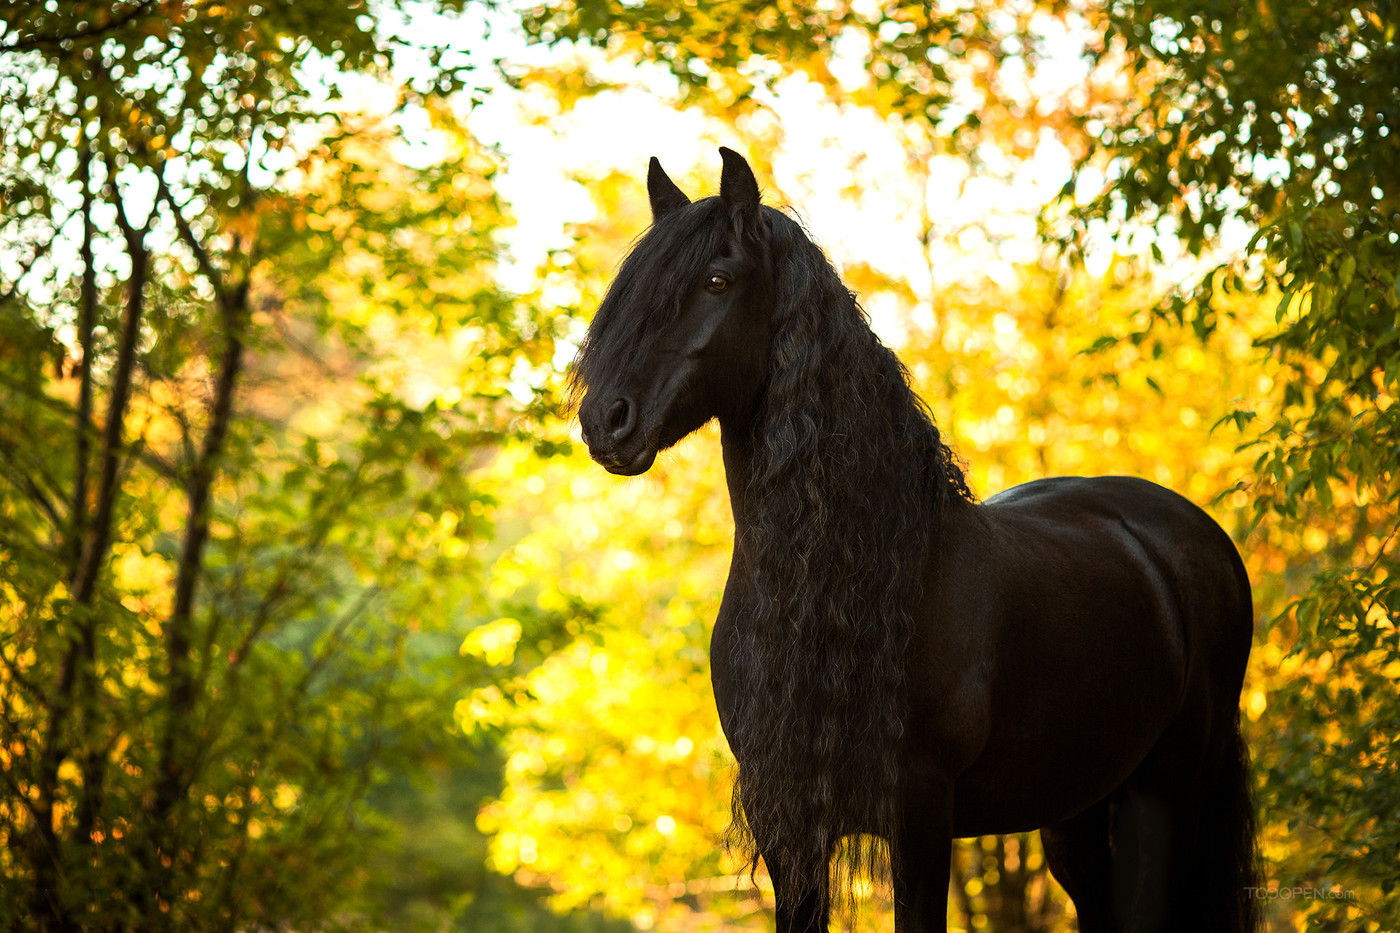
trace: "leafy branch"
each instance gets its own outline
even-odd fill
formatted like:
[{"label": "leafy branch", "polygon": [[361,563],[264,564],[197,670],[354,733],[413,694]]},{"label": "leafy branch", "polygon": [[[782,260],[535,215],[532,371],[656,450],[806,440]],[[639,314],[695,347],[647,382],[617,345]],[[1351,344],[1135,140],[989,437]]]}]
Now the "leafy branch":
[{"label": "leafy branch", "polygon": [[149,12],[155,4],[157,0],[139,0],[129,10],[116,10],[105,23],[95,23],[61,33],[38,34],[19,39],[6,44],[0,44],[0,53],[29,51],[48,46],[77,42],[102,36],[118,30]]}]

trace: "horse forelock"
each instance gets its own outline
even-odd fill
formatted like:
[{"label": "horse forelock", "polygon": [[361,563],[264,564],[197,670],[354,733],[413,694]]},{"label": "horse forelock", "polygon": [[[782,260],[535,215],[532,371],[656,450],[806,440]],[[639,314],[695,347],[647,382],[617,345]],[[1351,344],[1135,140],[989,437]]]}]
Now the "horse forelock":
[{"label": "horse forelock", "polygon": [[707,197],[667,214],[640,236],[622,262],[587,331],[569,375],[569,396],[575,403],[589,387],[628,371],[649,354],[661,333],[679,314],[683,301],[720,249],[730,230],[718,197]]}]

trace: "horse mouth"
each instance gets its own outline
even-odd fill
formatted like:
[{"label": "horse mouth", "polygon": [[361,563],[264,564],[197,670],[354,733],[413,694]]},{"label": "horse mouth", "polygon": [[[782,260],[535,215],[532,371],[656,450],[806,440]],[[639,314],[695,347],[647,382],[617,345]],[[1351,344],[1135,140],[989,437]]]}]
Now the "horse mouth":
[{"label": "horse mouth", "polygon": [[635,476],[645,472],[653,465],[658,452],[653,448],[647,447],[640,450],[628,460],[621,460],[615,452],[590,451],[592,458],[612,474],[624,476]]}]

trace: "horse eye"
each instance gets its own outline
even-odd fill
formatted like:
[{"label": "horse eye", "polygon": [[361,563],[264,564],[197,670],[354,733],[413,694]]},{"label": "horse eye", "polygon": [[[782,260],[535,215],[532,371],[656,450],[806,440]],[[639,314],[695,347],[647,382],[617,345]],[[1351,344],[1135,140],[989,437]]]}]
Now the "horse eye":
[{"label": "horse eye", "polygon": [[728,279],[724,276],[719,274],[712,274],[707,281],[706,286],[707,290],[717,294],[726,290],[730,283]]}]

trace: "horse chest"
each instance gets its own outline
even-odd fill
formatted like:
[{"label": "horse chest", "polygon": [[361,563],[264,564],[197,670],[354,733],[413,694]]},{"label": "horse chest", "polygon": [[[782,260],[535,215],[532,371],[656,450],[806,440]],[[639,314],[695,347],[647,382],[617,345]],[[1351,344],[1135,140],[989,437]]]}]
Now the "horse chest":
[{"label": "horse chest", "polygon": [[744,636],[743,625],[747,621],[734,605],[732,582],[726,589],[726,594],[712,632],[710,653],[712,683],[721,726],[732,747],[737,747],[744,707],[754,705],[762,691],[761,685],[765,679],[758,661],[741,649]]}]

